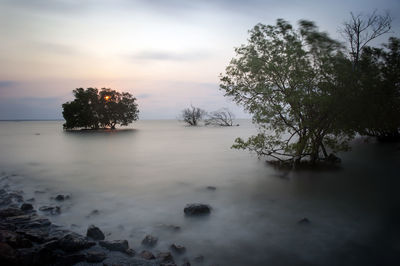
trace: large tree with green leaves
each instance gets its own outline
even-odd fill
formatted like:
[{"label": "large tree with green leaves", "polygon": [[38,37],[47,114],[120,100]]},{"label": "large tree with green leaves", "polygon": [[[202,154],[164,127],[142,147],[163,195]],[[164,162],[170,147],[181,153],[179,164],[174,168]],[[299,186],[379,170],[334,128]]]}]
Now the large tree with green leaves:
[{"label": "large tree with green leaves", "polygon": [[225,74],[221,75],[221,89],[225,91],[225,95],[230,97],[253,115],[253,121],[258,125],[259,134],[246,140],[239,138],[235,140],[234,148],[247,149],[255,152],[260,156],[268,156],[283,162],[298,163],[305,159],[314,163],[320,160],[332,158],[329,154],[348,148],[347,142],[352,135],[351,129],[346,129],[345,117],[347,105],[346,100],[347,74],[351,72],[352,64],[343,54],[341,45],[336,41],[330,38],[326,33],[320,32],[313,22],[303,20],[299,22],[299,26],[296,31],[286,20],[278,19],[276,25],[269,25],[257,24],[250,32],[248,43],[236,49],[236,56],[230,63],[226,70]]},{"label": "large tree with green leaves", "polygon": [[118,124],[122,126],[125,126],[138,119],[138,107],[135,98],[129,93],[124,92],[122,93],[106,88],[99,90],[95,88],[89,88],[87,89],[79,88],[72,91],[75,97],[73,101],[62,104],[63,110],[63,115],[66,122],[63,126],[65,129],[82,128],[89,128],[93,129],[104,128],[114,128]]}]

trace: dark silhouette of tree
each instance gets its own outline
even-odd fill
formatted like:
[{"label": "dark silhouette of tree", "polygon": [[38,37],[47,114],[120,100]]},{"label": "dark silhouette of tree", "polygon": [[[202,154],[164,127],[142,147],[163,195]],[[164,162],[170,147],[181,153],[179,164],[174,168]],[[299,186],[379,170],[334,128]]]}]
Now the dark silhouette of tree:
[{"label": "dark silhouette of tree", "polygon": [[205,121],[205,125],[224,126],[232,126],[234,117],[233,113],[231,113],[229,109],[225,108],[222,108],[222,109],[212,112],[211,113],[207,115],[207,119]]},{"label": "dark silhouette of tree", "polygon": [[237,55],[226,69],[226,74],[221,76],[221,89],[236,102],[253,114],[253,121],[259,126],[259,134],[251,137],[246,141],[240,138],[235,141],[234,148],[251,150],[262,156],[271,157],[282,162],[291,163],[298,163],[304,159],[314,163],[320,160],[327,160],[335,156],[329,156],[328,152],[335,152],[348,149],[347,141],[352,137],[352,131],[347,129],[342,123],[345,113],[346,80],[342,80],[341,72],[349,68],[351,73],[351,63],[345,58],[340,44],[328,37],[326,33],[319,32],[314,23],[309,21],[300,21],[298,30],[293,29],[292,25],[282,19],[278,19],[276,25],[268,25],[258,24],[250,32],[250,37],[247,44],[236,49]]},{"label": "dark silhouette of tree", "polygon": [[358,125],[357,129],[360,134],[377,137],[380,140],[400,140],[400,39],[396,38],[390,38],[388,43],[381,48],[365,47],[360,58],[358,76],[359,86],[358,115]]},{"label": "dark silhouette of tree", "polygon": [[197,126],[199,121],[203,120],[204,116],[206,115],[206,111],[202,109],[197,107],[192,106],[189,108],[185,108],[182,112],[180,119],[184,121],[186,123],[191,126]]},{"label": "dark silhouette of tree", "polygon": [[351,19],[343,23],[343,25],[340,29],[341,34],[347,41],[350,47],[350,55],[352,59],[354,69],[358,68],[357,67],[363,50],[369,42],[386,33],[390,32],[391,28],[391,24],[392,20],[390,15],[387,13],[383,15],[378,15],[376,9],[373,13],[365,16],[361,15],[362,14],[354,15],[351,11]]},{"label": "dark silhouette of tree", "polygon": [[121,93],[114,90],[104,88],[99,91],[98,89],[94,88],[83,89],[83,88],[72,90],[75,98],[72,102],[67,102],[62,105],[63,109],[63,115],[66,122],[63,126],[65,129],[82,128],[89,128],[93,129],[104,128],[110,128],[114,129],[117,124],[125,126],[138,119],[138,107],[136,103],[136,99],[129,93],[125,92]]}]

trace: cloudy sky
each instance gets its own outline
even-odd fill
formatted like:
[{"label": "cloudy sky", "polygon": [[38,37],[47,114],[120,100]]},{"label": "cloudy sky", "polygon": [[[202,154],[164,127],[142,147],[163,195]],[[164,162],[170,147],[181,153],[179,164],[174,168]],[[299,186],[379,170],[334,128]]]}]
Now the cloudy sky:
[{"label": "cloudy sky", "polygon": [[[349,12],[369,14],[375,9],[382,12],[389,11],[393,19],[393,35],[400,36],[400,0],[357,0],[318,1],[314,0],[249,0],[245,1],[233,0],[90,0],[0,0],[0,119],[62,119],[61,104],[72,99],[72,89],[79,87],[107,87],[133,93],[138,99],[141,119],[153,119],[176,118],[182,108],[192,104],[210,111],[223,107],[230,107],[238,117],[246,117],[245,113],[222,94],[219,88],[219,76],[234,55],[234,48],[246,42],[248,30],[258,23],[273,24],[278,17],[295,23],[302,18],[315,21],[320,28],[336,38],[341,38],[337,30],[341,23],[349,18]],[[387,41],[389,34],[380,41]]]}]

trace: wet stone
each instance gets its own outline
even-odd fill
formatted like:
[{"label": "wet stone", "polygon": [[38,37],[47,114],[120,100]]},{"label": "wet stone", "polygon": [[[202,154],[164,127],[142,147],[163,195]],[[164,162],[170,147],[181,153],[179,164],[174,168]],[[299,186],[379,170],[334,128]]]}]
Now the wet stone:
[{"label": "wet stone", "polygon": [[66,235],[58,241],[58,244],[59,248],[65,251],[70,252],[83,250],[89,248],[94,245],[95,245],[95,242],[92,242],[88,241],[78,234],[71,233]]},{"label": "wet stone", "polygon": [[142,258],[146,260],[151,260],[155,259],[155,256],[150,251],[144,250],[138,255]]},{"label": "wet stone", "polygon": [[23,215],[24,213],[23,211],[17,208],[8,208],[6,209],[0,210],[0,218],[5,218],[10,217]]},{"label": "wet stone", "polygon": [[106,259],[107,257],[107,255],[103,252],[102,252],[91,251],[86,253],[86,261],[92,263],[99,263]]},{"label": "wet stone", "polygon": [[65,200],[65,196],[63,195],[57,195],[55,198],[55,200],[60,201],[64,201]]},{"label": "wet stone", "polygon": [[47,242],[46,241],[49,235],[48,232],[43,231],[39,230],[18,230],[17,232],[22,234],[23,235],[28,239],[34,242],[41,243]]},{"label": "wet stone", "polygon": [[129,245],[127,240],[115,240],[111,241],[99,241],[99,245],[107,249],[112,251],[116,251],[125,252],[129,247]]},{"label": "wet stone", "polygon": [[86,236],[91,238],[95,240],[104,240],[105,238],[105,236],[103,232],[97,227],[93,225],[90,225],[87,230],[87,232]]},{"label": "wet stone", "polygon": [[61,208],[58,206],[43,206],[39,208],[39,211],[45,212],[50,214],[52,215],[56,215],[61,213]]},{"label": "wet stone", "polygon": [[28,211],[33,210],[33,208],[32,204],[28,203],[23,203],[20,208],[22,211]]},{"label": "wet stone", "polygon": [[174,263],[174,260],[172,254],[169,252],[160,252],[159,254],[158,252],[157,259],[161,262],[165,262],[163,263],[170,262]]},{"label": "wet stone", "polygon": [[185,252],[186,250],[187,249],[183,246],[175,243],[170,246],[171,250],[177,253],[181,254]]},{"label": "wet stone", "polygon": [[210,213],[211,212],[211,208],[209,205],[205,204],[197,203],[193,203],[195,204],[187,204],[184,210],[185,215],[190,216],[206,215]]},{"label": "wet stone", "polygon": [[0,242],[5,242],[14,248],[27,248],[32,247],[32,243],[21,235],[15,232],[10,231],[6,230],[0,230]]},{"label": "wet stone", "polygon": [[130,248],[129,248],[123,252],[126,254],[127,254],[127,255],[132,257],[135,256],[136,252],[136,251]]},{"label": "wet stone", "polygon": [[310,224],[310,220],[307,218],[306,217],[302,218],[302,219],[298,221],[298,224]]},{"label": "wet stone", "polygon": [[152,247],[156,245],[158,240],[158,238],[151,235],[146,235],[144,239],[143,239],[141,243],[146,246]]}]

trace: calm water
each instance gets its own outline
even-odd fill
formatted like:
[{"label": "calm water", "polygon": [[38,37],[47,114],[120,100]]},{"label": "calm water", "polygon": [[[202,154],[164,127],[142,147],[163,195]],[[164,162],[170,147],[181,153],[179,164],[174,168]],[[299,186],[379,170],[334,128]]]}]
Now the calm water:
[{"label": "calm water", "polygon": [[[201,253],[205,258],[204,264],[237,265],[384,265],[397,259],[396,252],[400,252],[397,224],[399,182],[400,154],[399,145],[372,143],[365,144],[362,140],[355,141],[351,152],[341,155],[343,162],[340,169],[332,171],[305,171],[294,173],[278,171],[245,151],[230,150],[230,146],[236,137],[250,135],[256,131],[249,121],[243,120],[240,127],[225,128],[201,127],[195,128],[187,127],[175,121],[141,121],[134,124],[131,129],[117,132],[90,132],[70,133],[62,131],[62,122],[0,122],[0,176],[10,176],[12,186],[25,191],[25,198],[36,197],[35,207],[51,202],[50,198],[60,193],[71,193],[71,199],[61,203],[63,213],[50,219],[83,234],[89,224],[95,224],[108,234],[108,239],[128,239],[132,248],[141,251],[140,242],[146,234],[152,234],[160,238],[155,250],[167,250],[169,245],[174,242],[185,245],[188,250],[184,256],[190,259]],[[183,207],[191,202],[200,202],[209,204],[214,208],[210,216],[199,218],[184,218]],[[304,216],[312,222],[306,225],[297,223]],[[169,230],[168,225],[181,226],[181,231]],[[99,210],[99,215],[88,215],[95,209]],[[215,186],[216,190],[208,190],[206,186]]]}]

